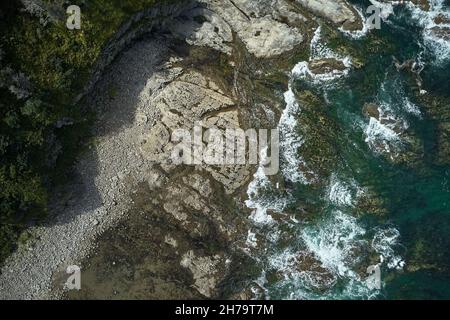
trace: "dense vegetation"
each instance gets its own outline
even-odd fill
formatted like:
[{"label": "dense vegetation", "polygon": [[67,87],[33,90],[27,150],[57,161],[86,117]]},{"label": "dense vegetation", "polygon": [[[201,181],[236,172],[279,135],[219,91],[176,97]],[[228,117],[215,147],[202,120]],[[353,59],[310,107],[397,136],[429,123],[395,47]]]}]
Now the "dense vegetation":
[{"label": "dense vegetation", "polygon": [[[93,66],[110,38],[131,15],[162,0],[74,0],[69,2],[58,0],[29,0],[25,1],[13,0],[2,0],[0,4],[0,184],[0,263],[14,248],[21,233],[31,224],[39,223],[46,216],[49,193],[53,186],[66,178],[67,172],[73,162],[82,142],[87,135],[92,116],[74,105],[75,98],[81,91],[89,78]],[[81,30],[70,30],[66,28],[66,7],[71,4],[79,5],[82,13]]]}]

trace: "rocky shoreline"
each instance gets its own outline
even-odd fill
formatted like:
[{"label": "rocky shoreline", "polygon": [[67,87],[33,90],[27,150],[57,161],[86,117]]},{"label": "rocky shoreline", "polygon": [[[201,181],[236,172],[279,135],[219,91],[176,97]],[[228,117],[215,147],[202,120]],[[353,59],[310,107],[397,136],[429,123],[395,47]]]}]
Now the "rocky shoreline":
[{"label": "rocky shoreline", "polygon": [[[329,1],[239,0],[229,1],[203,0],[158,10],[170,16],[142,41],[133,41],[154,28],[154,24],[131,28],[136,21],[158,15],[151,11],[139,14],[120,30],[105,52],[89,85],[78,98],[87,109],[94,108],[99,117],[94,129],[95,142],[87,152],[81,156],[76,166],[78,178],[54,193],[48,223],[31,229],[35,239],[20,248],[6,261],[0,276],[0,299],[54,299],[63,297],[78,298],[75,294],[65,297],[62,287],[66,266],[82,264],[93,279],[98,279],[99,271],[108,279],[107,272],[118,272],[111,269],[95,269],[96,254],[111,249],[106,242],[113,242],[115,249],[125,244],[111,240],[117,226],[122,225],[118,230],[139,230],[152,245],[139,251],[140,263],[116,273],[118,277],[133,270],[132,278],[149,271],[160,284],[136,289],[136,297],[149,296],[160,298],[164,288],[178,281],[180,289],[172,288],[165,298],[209,298],[226,297],[251,298],[258,289],[254,284],[243,281],[232,291],[226,290],[224,284],[234,276],[231,271],[240,268],[242,251],[247,240],[248,209],[244,205],[246,188],[256,169],[255,165],[218,168],[202,165],[194,167],[180,167],[161,162],[174,147],[169,140],[171,131],[178,127],[192,127],[195,121],[222,128],[275,126],[283,108],[281,96],[288,80],[285,74],[291,67],[282,60],[307,50],[318,17],[323,17],[336,28],[357,29],[362,26],[359,16],[346,1]],[[314,72],[329,72],[333,65],[315,61]],[[105,292],[84,293],[86,297],[114,297],[107,287]],[[134,229],[126,221],[148,222],[147,229]],[[129,264],[130,256],[120,261],[113,258],[114,269]],[[276,78],[282,89],[274,88],[272,76]],[[111,260],[100,257],[100,267]],[[265,61],[271,61],[272,67],[263,67]],[[180,279],[168,277],[171,273],[180,275]],[[150,269],[162,261],[158,270]],[[115,58],[124,47],[128,49]],[[256,60],[256,67],[248,65]]]}]

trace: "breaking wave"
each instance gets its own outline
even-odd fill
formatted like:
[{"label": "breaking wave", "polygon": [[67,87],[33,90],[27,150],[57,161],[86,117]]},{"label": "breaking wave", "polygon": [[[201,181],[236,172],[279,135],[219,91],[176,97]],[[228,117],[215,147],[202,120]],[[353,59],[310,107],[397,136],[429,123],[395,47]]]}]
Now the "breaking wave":
[{"label": "breaking wave", "polygon": [[393,81],[384,81],[375,100],[375,104],[377,109],[378,117],[370,116],[369,121],[364,130],[365,137],[365,141],[374,152],[379,153],[396,153],[401,151],[403,143],[402,134],[411,126],[405,117],[409,115],[421,119],[421,112],[419,107],[411,101],[404,91],[403,85],[399,79],[395,77]]},{"label": "breaking wave", "polygon": [[450,58],[450,11],[444,4],[444,0],[430,0],[430,9],[426,10],[422,9],[421,6],[408,3],[408,6],[411,11],[412,16],[423,29],[423,33],[422,34],[424,43],[429,52],[434,56],[436,63],[440,64],[440,63],[448,61]]},{"label": "breaking wave", "polygon": [[[397,230],[381,228],[375,231],[366,228],[352,212],[366,192],[351,178],[342,178],[336,173],[331,176],[328,185],[323,191],[325,204],[323,211],[311,222],[299,221],[294,218],[289,219],[285,210],[296,200],[290,190],[280,190],[278,185],[266,176],[261,165],[247,189],[248,199],[245,203],[252,212],[249,218],[252,224],[244,244],[244,251],[255,259],[263,269],[252,290],[256,297],[291,299],[310,299],[375,298],[381,291],[370,284],[366,270],[368,255],[375,255],[381,258],[379,264],[387,268],[404,266],[400,257],[396,254],[395,247],[399,239]],[[351,59],[337,54],[321,43],[321,30],[319,26],[311,42],[311,56],[309,60],[300,62],[292,69],[288,89],[284,94],[286,106],[279,120],[280,140],[281,174],[284,180],[297,184],[308,185],[315,173],[302,171],[307,167],[297,151],[303,146],[303,138],[299,135],[297,118],[301,110],[301,106],[296,99],[293,86],[296,79],[301,78],[313,84],[333,83],[342,77],[347,75],[351,68]],[[327,58],[334,59],[342,62],[346,69],[317,75],[312,72],[309,67],[311,61]],[[266,149],[260,157],[263,164]],[[372,123],[374,131],[381,130]],[[272,280],[267,281],[269,273]],[[412,102],[408,108],[413,109]]]},{"label": "breaking wave", "polygon": [[[353,39],[360,39],[367,35],[371,28],[370,24],[367,17],[362,13],[368,9],[364,10],[355,6],[352,6],[358,14],[363,24],[363,28],[360,30],[345,30],[342,26],[338,29],[345,35]],[[394,13],[393,6],[391,3],[383,3],[373,0],[369,0],[372,4],[380,9],[380,17],[383,21],[387,21],[390,15]]]},{"label": "breaking wave", "polygon": [[[310,46],[310,56],[309,61],[302,61],[297,64],[292,71],[292,75],[298,78],[306,79],[317,85],[323,85],[337,79],[347,76],[352,66],[352,62],[350,57],[341,55],[334,52],[324,44],[321,42],[321,25],[315,31]],[[323,72],[313,72],[311,69],[311,64],[320,60],[325,61],[327,59],[341,65],[341,68],[336,68],[331,66]]]}]

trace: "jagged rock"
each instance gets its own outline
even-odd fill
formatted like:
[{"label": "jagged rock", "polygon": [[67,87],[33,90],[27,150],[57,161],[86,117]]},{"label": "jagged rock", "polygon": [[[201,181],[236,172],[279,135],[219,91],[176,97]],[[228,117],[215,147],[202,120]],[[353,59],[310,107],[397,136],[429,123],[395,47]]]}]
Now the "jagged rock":
[{"label": "jagged rock", "polygon": [[214,126],[222,129],[231,128],[239,128],[239,118],[238,111],[236,110],[232,110],[230,111],[224,111],[214,115],[214,114],[210,116],[206,116],[203,121],[202,121],[205,126],[209,128]]},{"label": "jagged rock", "polygon": [[[227,223],[227,217],[229,213],[221,207],[217,200],[213,202],[212,198],[217,198],[217,192],[213,194],[210,180],[204,175],[194,172],[194,173],[184,176],[181,181],[176,181],[169,185],[160,192],[163,194],[163,209],[175,219],[186,231],[191,233],[197,237],[205,238],[209,236],[213,225],[215,230],[215,236],[227,239],[236,235],[237,230]],[[193,183],[192,185],[187,183]]]},{"label": "jagged rock", "polygon": [[210,298],[214,296],[218,285],[225,275],[225,259],[223,255],[206,256],[196,255],[193,250],[191,250],[184,254],[180,263],[184,267],[190,270],[194,279],[194,287],[204,296]]},{"label": "jagged rock", "polygon": [[436,24],[450,24],[450,18],[442,14],[438,14],[440,15],[436,16],[434,20]]},{"label": "jagged rock", "polygon": [[433,34],[433,35],[446,41],[450,41],[450,28],[448,27],[434,27],[430,29]]},{"label": "jagged rock", "polygon": [[184,177],[183,178],[183,182],[197,191],[201,196],[205,197],[209,197],[212,193],[212,189],[211,185],[210,180],[197,173],[195,173],[188,176]]},{"label": "jagged rock", "polygon": [[335,70],[342,71],[346,69],[346,67],[342,61],[336,59],[328,58],[326,59],[314,60],[309,62],[309,69],[315,74],[323,74],[332,72]]},{"label": "jagged rock", "polygon": [[230,44],[233,39],[232,31],[229,25],[216,13],[208,9],[202,8],[196,8],[184,14],[190,19],[187,21],[183,20],[178,23],[171,26],[171,31],[175,34],[186,40],[186,42],[192,45],[203,46],[207,46],[225,53],[230,54],[232,50]]},{"label": "jagged rock", "polygon": [[[233,99],[222,92],[214,82],[197,72],[193,71],[188,71],[170,83],[152,98],[151,104],[156,106],[161,121],[153,126],[150,131],[141,138],[141,153],[148,159],[159,163],[170,164],[174,145],[170,140],[172,132],[177,129],[186,129],[192,132],[195,126],[201,125],[206,128],[216,127],[224,130],[228,128],[239,128],[239,114],[235,108]],[[219,166],[213,167],[203,163],[199,166],[210,172],[214,179],[221,183],[229,194],[245,184],[251,173],[249,169],[244,166]],[[167,166],[166,169],[170,171],[174,169],[174,166]]]},{"label": "jagged rock", "polygon": [[336,280],[335,275],[329,270],[324,267],[320,261],[313,254],[306,252],[302,252],[295,257],[295,270],[298,272],[303,272],[307,273],[315,287],[315,289],[326,289],[330,287]]},{"label": "jagged rock", "polygon": [[376,104],[372,103],[366,103],[363,108],[363,114],[368,117],[372,117],[378,120],[380,119],[380,113]]},{"label": "jagged rock", "polygon": [[218,110],[228,108],[234,105],[234,101],[229,97],[212,89],[206,78],[198,72],[189,71],[168,85],[154,98],[154,103],[160,112],[162,122],[169,128],[182,128],[191,129],[196,121],[200,121],[207,113]]},{"label": "jagged rock", "polygon": [[[149,42],[145,45],[138,45],[133,54],[125,54],[102,80],[98,92],[101,104],[108,115],[101,121],[108,130],[101,128],[96,132],[102,138],[91,157],[99,160],[94,166],[85,160],[79,165],[90,168],[81,172],[84,183],[92,188],[86,191],[88,198],[70,205],[74,217],[77,213],[80,220],[97,212],[98,230],[111,226],[113,218],[132,207],[129,193],[122,190],[134,189],[144,185],[148,193],[140,201],[145,203],[136,215],[147,229],[139,233],[127,231],[126,236],[146,236],[151,240],[139,245],[153,249],[141,255],[151,261],[150,270],[140,270],[149,273],[170,274],[172,264],[187,269],[194,279],[194,286],[201,295],[212,298],[218,294],[219,285],[227,275],[224,249],[232,251],[247,230],[245,214],[237,214],[239,209],[230,194],[239,195],[254,171],[254,166],[210,166],[203,164],[195,166],[174,166],[169,159],[173,146],[170,137],[174,130],[180,128],[191,130],[197,122],[205,128],[217,127],[221,129],[240,127],[240,110],[232,89],[217,83],[207,76],[189,67],[174,67],[175,63],[183,66],[181,57],[167,57],[173,53],[161,44]],[[234,31],[250,53],[261,58],[269,58],[292,50],[303,41],[302,28],[306,19],[289,0],[236,0],[232,1],[202,0],[206,8],[187,9],[186,15],[190,21],[174,26],[171,31],[185,38],[189,44],[208,47],[231,54]],[[117,53],[141,33],[130,31],[132,23],[138,24],[145,15],[136,16],[115,36],[95,70],[92,83],[99,79],[101,71],[111,62]],[[334,22],[340,24],[353,23],[352,14],[345,1],[315,0],[328,8],[319,8]],[[72,239],[88,239],[90,228],[77,228],[77,223],[60,227],[57,247],[51,246],[51,252],[61,251],[59,246],[73,243]],[[325,270],[311,258],[299,259],[297,271],[307,268],[320,275],[324,281],[330,281]],[[319,72],[342,67],[335,61],[312,61],[311,68]],[[109,75],[122,95],[109,100],[105,95]],[[47,282],[51,277],[51,269],[59,263],[53,261],[48,268],[36,268]],[[63,259],[67,259],[91,248],[79,246],[73,250],[76,254],[63,250]],[[150,16],[163,16],[167,13],[163,9],[152,12]],[[172,260],[160,265],[160,256],[171,256]],[[254,289],[257,295],[263,296],[264,290],[260,287]],[[92,195],[96,195],[102,200],[92,200]],[[30,281],[26,273],[22,281]],[[34,291],[29,296],[40,297]],[[209,239],[218,243],[210,246]],[[247,290],[246,297],[252,297]],[[14,286],[18,281],[10,281]]]},{"label": "jagged rock", "polygon": [[375,152],[384,155],[391,161],[395,163],[405,163],[412,165],[419,159],[423,153],[423,147],[419,139],[410,131],[408,122],[400,118],[387,109],[372,103],[366,103],[363,108],[363,114],[370,119],[365,132],[366,136],[366,141],[371,149]]},{"label": "jagged rock", "polygon": [[334,23],[342,26],[346,29],[356,29],[354,28],[362,29],[357,25],[361,23],[360,22],[357,14],[352,10],[350,5],[344,0],[296,0],[296,2],[315,13],[316,13],[328,19]]},{"label": "jagged rock", "polygon": [[292,23],[304,22],[308,20],[292,6],[288,1],[282,0],[262,0],[258,1],[240,0],[235,0],[233,3],[243,11],[251,18],[259,18],[267,16],[271,16],[275,19],[279,21],[287,20]]},{"label": "jagged rock", "polygon": [[142,138],[141,145],[141,151],[149,160],[154,161],[164,161],[166,160],[163,153],[164,151],[164,147],[169,143],[170,139],[170,134],[167,128],[161,123],[156,123],[151,129],[149,133]]},{"label": "jagged rock", "polygon": [[224,186],[224,188],[227,194],[233,194],[237,190],[245,185],[251,175],[251,170],[249,167],[241,165],[241,166],[238,165],[234,166],[222,166],[217,168],[209,166],[205,166],[205,170],[211,173],[212,177]]},{"label": "jagged rock", "polygon": [[[224,1],[214,0],[203,0],[209,9],[220,14],[224,21],[226,21],[232,29],[244,43],[249,51],[257,57],[265,58],[275,56],[292,49],[303,41],[303,37],[299,29],[278,21],[276,19],[282,16],[288,17],[292,21],[303,21],[304,17],[300,13],[296,14],[294,8],[287,9],[288,4],[282,0],[278,1],[264,1],[264,3],[247,0]],[[261,10],[266,6],[272,10],[272,14]]]}]

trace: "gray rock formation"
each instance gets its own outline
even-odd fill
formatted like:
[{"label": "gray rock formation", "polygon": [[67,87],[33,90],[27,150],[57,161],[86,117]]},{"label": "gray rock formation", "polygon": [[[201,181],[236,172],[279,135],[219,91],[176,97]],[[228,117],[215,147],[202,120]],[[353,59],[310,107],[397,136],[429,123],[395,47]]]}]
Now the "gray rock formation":
[{"label": "gray rock formation", "polygon": [[[216,0],[201,0],[207,9],[195,9],[185,14],[191,19],[187,24],[184,20],[180,25],[174,26],[172,30],[182,36],[187,38],[189,43],[195,45],[205,45],[230,54],[231,50],[229,45],[232,40],[232,32],[236,33],[240,40],[244,42],[249,52],[260,58],[272,57],[291,50],[296,46],[302,43],[303,39],[302,31],[294,25],[305,21],[304,17],[293,7],[283,0],[265,0],[263,3],[249,0],[220,1]],[[286,20],[290,23],[279,22]]]},{"label": "gray rock formation", "polygon": [[300,4],[309,10],[324,17],[328,19],[334,23],[345,27],[353,24],[358,22],[358,16],[355,12],[350,6],[347,1],[343,0],[296,0],[296,2]]}]

